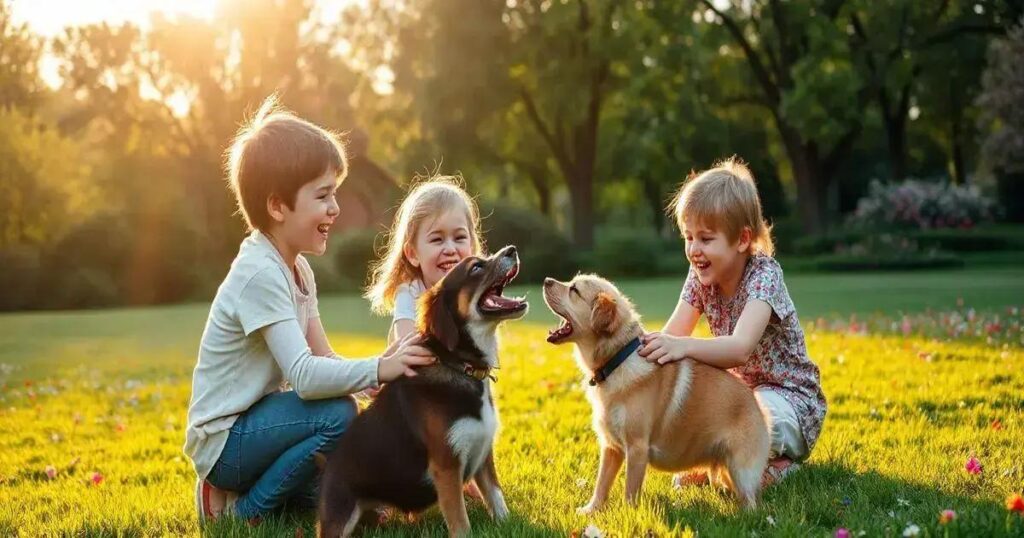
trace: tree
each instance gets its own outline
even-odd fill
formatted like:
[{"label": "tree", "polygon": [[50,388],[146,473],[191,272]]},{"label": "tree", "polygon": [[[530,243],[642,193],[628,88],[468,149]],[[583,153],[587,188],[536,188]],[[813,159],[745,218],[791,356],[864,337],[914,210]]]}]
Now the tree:
[{"label": "tree", "polygon": [[796,185],[798,207],[805,232],[821,232],[829,221],[829,197],[835,186],[834,176],[863,129],[862,112],[868,101],[868,90],[854,68],[842,19],[844,0],[810,0],[794,2],[771,0],[765,3],[756,2],[745,7],[730,6],[722,9],[713,0],[701,0],[703,8],[699,13],[725,27],[747,65],[757,93],[733,97],[756,102],[766,108],[771,115],[788,159]]},{"label": "tree", "polygon": [[990,61],[983,78],[983,88],[977,103],[982,109],[981,125],[990,132],[983,143],[983,150],[988,166],[996,172],[1001,202],[1006,206],[1008,219],[1018,222],[1024,222],[1024,108],[1020,105],[1024,99],[1024,17],[1019,25],[1012,29],[1006,37],[992,43],[989,52]]}]

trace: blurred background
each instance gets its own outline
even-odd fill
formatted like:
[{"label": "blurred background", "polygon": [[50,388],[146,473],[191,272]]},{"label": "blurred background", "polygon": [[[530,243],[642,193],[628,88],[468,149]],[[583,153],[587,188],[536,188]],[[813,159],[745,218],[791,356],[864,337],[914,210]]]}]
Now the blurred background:
[{"label": "blurred background", "polygon": [[209,300],[245,234],[224,179],[223,152],[242,121],[272,92],[299,115],[345,134],[352,170],[338,194],[343,214],[326,256],[313,260],[322,292],[357,292],[404,189],[417,174],[460,173],[481,205],[488,243],[520,245],[526,281],[591,269],[622,278],[685,274],[682,244],[664,208],[685,176],[734,154],[750,163],[787,272],[913,269],[1024,262],[1024,149],[1024,4],[1019,0],[677,0],[180,0],[90,1],[0,0],[0,310],[79,308]]}]

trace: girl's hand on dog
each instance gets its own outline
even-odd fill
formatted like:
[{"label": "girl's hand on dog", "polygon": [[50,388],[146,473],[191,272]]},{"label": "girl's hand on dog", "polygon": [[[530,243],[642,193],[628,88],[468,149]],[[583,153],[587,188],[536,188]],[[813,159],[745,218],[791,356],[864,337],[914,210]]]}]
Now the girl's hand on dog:
[{"label": "girl's hand on dog", "polygon": [[686,339],[681,337],[676,337],[659,332],[645,333],[641,338],[643,345],[637,353],[649,362],[656,362],[660,364],[681,360],[686,357]]},{"label": "girl's hand on dog", "polygon": [[436,362],[436,357],[430,350],[422,345],[424,340],[420,334],[411,333],[393,343],[382,355],[378,364],[378,380],[380,384],[392,381],[402,376],[412,377],[417,375],[413,367],[426,366]]}]

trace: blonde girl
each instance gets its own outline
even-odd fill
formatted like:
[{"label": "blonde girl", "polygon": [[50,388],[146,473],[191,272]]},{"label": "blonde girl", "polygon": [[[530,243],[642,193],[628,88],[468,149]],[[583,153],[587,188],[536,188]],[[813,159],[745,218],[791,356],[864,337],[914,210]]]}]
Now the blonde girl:
[{"label": "blonde girl", "polygon": [[479,213],[475,202],[462,187],[460,178],[452,176],[436,176],[417,184],[412,188],[400,206],[388,238],[386,250],[374,265],[371,283],[365,295],[376,313],[391,313],[393,318],[388,337],[389,343],[415,331],[416,302],[425,289],[432,287],[453,267],[466,256],[477,255],[483,252],[479,229]]}]

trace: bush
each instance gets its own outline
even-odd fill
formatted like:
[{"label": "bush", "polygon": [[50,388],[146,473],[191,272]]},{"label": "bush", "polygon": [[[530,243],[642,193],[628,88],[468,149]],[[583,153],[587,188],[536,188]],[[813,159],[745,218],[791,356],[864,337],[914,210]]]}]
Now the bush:
[{"label": "bush", "polygon": [[917,242],[907,237],[888,234],[866,236],[862,241],[840,250],[833,254],[827,254],[816,258],[815,262],[818,269],[828,271],[881,270],[907,270],[914,269],[959,267],[963,265],[963,260],[951,254],[934,249],[921,249]]},{"label": "bush", "polygon": [[930,183],[917,180],[908,180],[901,183],[883,185],[877,182],[872,182],[868,195],[858,201],[857,210],[848,218],[848,223],[856,229],[869,230],[901,230],[947,228],[971,228],[979,223],[992,220],[995,204],[985,197],[973,186],[955,186],[948,183]]},{"label": "bush", "polygon": [[[335,252],[333,259],[335,263],[333,275],[336,278],[332,281],[325,279],[325,291],[361,292],[368,282],[370,267],[376,257],[375,242],[379,233],[371,229],[362,229],[343,232],[331,247]],[[321,287],[318,278],[318,290]]]},{"label": "bush", "polygon": [[548,276],[560,279],[568,278],[575,274],[580,258],[567,237],[556,229],[551,221],[539,213],[525,208],[499,205],[492,208],[481,208],[483,234],[489,251],[493,252],[507,245],[516,245],[522,263],[518,282],[539,282]]},{"label": "bush", "polygon": [[599,235],[593,255],[594,270],[606,277],[643,277],[661,274],[672,264],[662,261],[671,250],[681,251],[681,246],[673,249],[662,239],[653,233],[636,230],[616,229]]},{"label": "bush", "polygon": [[0,311],[20,310],[35,307],[34,302],[37,296],[37,290],[41,289],[40,283],[41,267],[40,253],[35,247],[12,245],[0,249],[0,291]]},{"label": "bush", "polygon": [[863,256],[848,254],[836,254],[821,256],[816,261],[817,269],[824,271],[853,271],[876,270],[906,270],[929,269],[962,267],[965,263],[959,257],[946,253],[936,252],[906,256],[897,256],[885,254],[879,254]]}]

